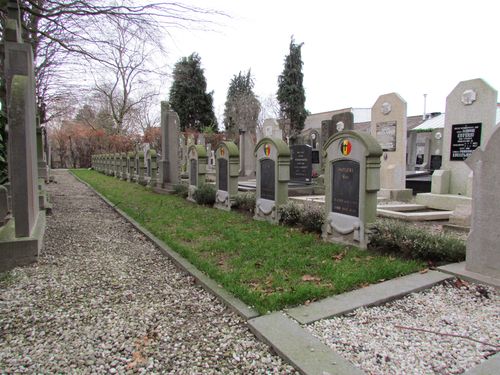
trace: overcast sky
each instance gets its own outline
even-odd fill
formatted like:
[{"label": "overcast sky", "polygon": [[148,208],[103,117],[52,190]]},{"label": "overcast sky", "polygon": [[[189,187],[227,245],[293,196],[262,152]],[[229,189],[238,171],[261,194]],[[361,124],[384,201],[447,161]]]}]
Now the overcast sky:
[{"label": "overcast sky", "polygon": [[222,113],[230,79],[239,72],[251,68],[255,81],[255,92],[261,99],[277,92],[277,77],[282,72],[284,59],[288,53],[291,34],[297,43],[303,43],[302,54],[306,107],[312,114],[347,107],[370,108],[381,94],[398,92],[408,103],[408,115],[422,114],[424,105],[423,93],[427,94],[427,112],[444,112],[446,97],[461,80],[483,78],[496,89],[500,89],[500,0],[329,0],[192,0],[194,4],[224,11],[233,18],[221,20],[221,25],[216,32],[188,31],[177,31],[173,33],[174,41],[167,40],[172,65],[180,58],[196,52],[200,55],[209,89],[214,91],[215,110],[218,116]]}]

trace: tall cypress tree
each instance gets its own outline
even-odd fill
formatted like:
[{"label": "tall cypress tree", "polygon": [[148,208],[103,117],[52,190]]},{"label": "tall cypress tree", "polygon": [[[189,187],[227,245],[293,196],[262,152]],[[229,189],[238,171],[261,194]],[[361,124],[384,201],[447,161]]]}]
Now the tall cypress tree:
[{"label": "tall cypress tree", "polygon": [[227,135],[234,138],[240,128],[246,131],[254,132],[256,127],[260,109],[260,103],[253,91],[254,83],[250,70],[245,74],[240,72],[231,79],[228,90],[224,113],[224,123]]},{"label": "tall cypress tree", "polygon": [[286,131],[293,143],[304,127],[305,120],[307,116],[307,112],[305,109],[305,93],[303,85],[303,78],[302,67],[303,63],[301,59],[301,48],[304,43],[296,44],[292,35],[289,50],[289,54],[285,58],[283,71],[278,80],[278,88],[277,97],[280,107],[281,117],[286,126]]},{"label": "tall cypress tree", "polygon": [[217,121],[213,109],[213,92],[206,93],[207,85],[203,70],[201,67],[201,58],[196,52],[189,56],[181,58],[175,65],[173,73],[173,77],[174,81],[170,90],[169,100],[173,110],[179,114],[181,130],[192,129],[200,131],[207,127],[217,131],[218,127]]}]

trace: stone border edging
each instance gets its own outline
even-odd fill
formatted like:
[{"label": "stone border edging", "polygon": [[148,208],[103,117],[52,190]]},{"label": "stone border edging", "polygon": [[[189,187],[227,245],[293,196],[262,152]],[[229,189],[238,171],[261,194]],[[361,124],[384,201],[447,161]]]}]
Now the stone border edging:
[{"label": "stone border edging", "polygon": [[183,271],[195,278],[196,282],[200,284],[204,289],[215,296],[224,304],[234,312],[246,320],[258,317],[260,314],[255,310],[245,304],[240,300],[232,295],[213,280],[199,270],[186,259],[171,249],[163,242],[127,214],[98,192],[94,188],[74,174],[70,172],[72,176],[85,185],[101,199],[142,233],[159,248],[161,252],[169,258]]}]

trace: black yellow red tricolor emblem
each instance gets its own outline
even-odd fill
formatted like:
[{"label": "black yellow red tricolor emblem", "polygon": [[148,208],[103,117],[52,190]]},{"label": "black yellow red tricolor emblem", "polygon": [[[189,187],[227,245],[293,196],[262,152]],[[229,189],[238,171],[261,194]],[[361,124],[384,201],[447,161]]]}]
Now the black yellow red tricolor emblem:
[{"label": "black yellow red tricolor emblem", "polygon": [[342,155],[346,156],[350,154],[352,149],[352,143],[347,139],[341,140],[340,147]]}]

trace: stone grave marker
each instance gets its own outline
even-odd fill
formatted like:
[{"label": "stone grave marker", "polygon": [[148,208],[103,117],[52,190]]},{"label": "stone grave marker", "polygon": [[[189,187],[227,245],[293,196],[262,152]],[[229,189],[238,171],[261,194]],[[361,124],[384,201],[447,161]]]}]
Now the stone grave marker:
[{"label": "stone grave marker", "polygon": [[294,182],[311,183],[312,179],[312,147],[309,145],[301,144],[299,145],[294,145],[290,146],[291,159],[290,162],[290,180]]},{"label": "stone grave marker", "polygon": [[144,186],[148,183],[147,182],[145,178],[145,155],[143,151],[139,151],[136,155],[136,165],[137,183]]},{"label": "stone grave marker", "polygon": [[120,177],[122,180],[126,180],[127,178],[127,153],[123,152],[121,153],[120,154]]},{"label": "stone grave marker", "polygon": [[238,191],[239,161],[239,151],[235,143],[231,141],[222,141],[215,151],[216,183],[217,188],[215,207],[221,209],[230,210],[235,196]]},{"label": "stone grave marker", "polygon": [[175,185],[180,183],[180,153],[179,149],[180,127],[180,121],[176,112],[171,110],[168,102],[161,102],[161,144],[162,150],[161,159],[158,164],[159,174],[158,188],[172,191],[174,186]]},{"label": "stone grave marker", "polygon": [[500,233],[499,229],[500,215],[500,161],[500,127],[497,126],[490,138],[482,145],[474,150],[465,162],[473,171],[473,188],[474,194],[472,200],[472,215],[471,230],[467,239],[466,254],[466,270],[494,278],[500,279]]},{"label": "stone grave marker", "polygon": [[157,154],[156,150],[150,148],[147,152],[147,167],[148,185],[154,188],[157,184]]},{"label": "stone grave marker", "polygon": [[256,171],[256,162],[254,154],[255,144],[254,137],[256,136],[251,131],[247,131],[243,129],[240,129],[239,148],[240,146],[240,176],[245,177],[255,176],[254,175]]},{"label": "stone grave marker", "polygon": [[286,202],[288,198],[288,183],[290,179],[290,150],[287,144],[281,139],[264,138],[255,146],[255,155],[257,163],[256,196],[256,206],[254,219],[259,220],[266,220],[275,224],[279,223],[278,207]]},{"label": "stone grave marker", "polygon": [[325,222],[322,235],[323,239],[327,241],[352,244],[365,249],[369,243],[370,225],[375,221],[377,205],[377,195],[380,185],[380,158],[382,150],[376,139],[368,134],[355,131],[345,131],[334,134],[326,143],[324,149],[325,171]]},{"label": "stone grave marker", "polygon": [[378,141],[382,148],[383,152],[380,174],[380,182],[381,188],[379,195],[393,200],[402,201],[409,201],[412,197],[412,189],[406,189],[406,163],[407,141],[407,103],[396,93],[391,93],[379,96],[372,108],[371,117],[371,135]]},{"label": "stone grave marker", "polygon": [[207,157],[206,150],[205,146],[201,145],[191,145],[188,150],[188,164],[189,176],[188,197],[187,199],[194,202],[193,194],[199,187],[205,183],[206,174],[207,170]]},{"label": "stone grave marker", "polygon": [[[321,131],[320,148],[324,150],[324,146],[330,137],[335,134],[341,131],[354,129],[354,114],[350,111],[334,114],[330,120],[326,120],[322,121],[321,126]],[[324,166],[321,153],[320,151],[320,160],[321,170],[324,170]]]},{"label": "stone grave marker", "polygon": [[131,152],[133,151],[129,152],[128,152],[127,156],[128,172],[128,181],[130,182],[134,182],[135,180],[136,170],[135,172],[136,165],[136,161],[135,163],[136,158],[135,157],[135,152]]},{"label": "stone grave marker", "polygon": [[417,203],[436,209],[454,210],[458,205],[464,204],[471,205],[472,189],[472,171],[465,162],[466,158],[477,148],[486,144],[491,135],[496,124],[497,92],[482,79],[474,79],[460,82],[448,96],[446,102],[446,114],[443,132],[443,148],[441,169],[434,171],[431,184],[431,193],[425,193],[417,194],[416,199]]}]

